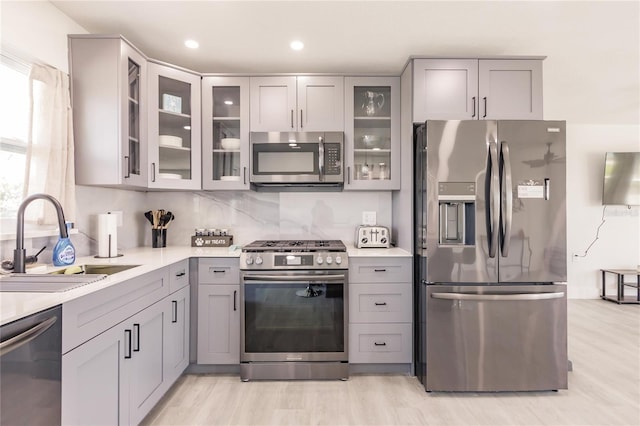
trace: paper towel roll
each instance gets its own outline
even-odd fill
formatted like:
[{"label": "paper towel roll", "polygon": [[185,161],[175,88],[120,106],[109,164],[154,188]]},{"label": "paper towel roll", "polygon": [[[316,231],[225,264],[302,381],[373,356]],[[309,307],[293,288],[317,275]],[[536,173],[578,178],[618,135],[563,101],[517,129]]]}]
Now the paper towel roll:
[{"label": "paper towel roll", "polygon": [[117,250],[117,216],[112,214],[98,214],[98,257],[115,257],[118,255]]}]

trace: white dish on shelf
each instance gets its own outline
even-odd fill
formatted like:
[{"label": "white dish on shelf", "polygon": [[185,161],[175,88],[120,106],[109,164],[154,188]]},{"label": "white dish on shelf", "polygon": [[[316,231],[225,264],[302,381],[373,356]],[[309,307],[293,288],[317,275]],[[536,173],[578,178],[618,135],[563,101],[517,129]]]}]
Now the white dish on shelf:
[{"label": "white dish on shelf", "polygon": [[158,175],[160,178],[167,179],[182,179],[182,175],[175,173],[164,173],[160,172],[162,173],[158,173]]},{"label": "white dish on shelf", "polygon": [[220,179],[222,181],[238,181],[240,180],[240,176],[221,176]]},{"label": "white dish on shelf", "polygon": [[382,148],[384,145],[385,140],[381,137],[377,135],[373,135],[368,134],[364,135],[363,135],[361,139],[364,146],[369,149]]},{"label": "white dish on shelf", "polygon": [[236,138],[222,138],[221,141],[221,145],[223,149],[228,150],[236,150],[240,148],[240,139]]},{"label": "white dish on shelf", "polygon": [[183,142],[182,138],[176,136],[168,135],[160,135],[159,138],[159,144],[162,146],[172,147],[176,147],[180,148],[183,146]]}]

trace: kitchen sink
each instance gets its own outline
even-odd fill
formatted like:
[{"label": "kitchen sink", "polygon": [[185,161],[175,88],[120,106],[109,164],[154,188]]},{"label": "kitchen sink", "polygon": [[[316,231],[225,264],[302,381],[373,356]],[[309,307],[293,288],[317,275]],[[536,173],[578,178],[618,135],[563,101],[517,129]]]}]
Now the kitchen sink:
[{"label": "kitchen sink", "polygon": [[84,264],[82,265],[73,265],[66,268],[51,272],[48,274],[57,275],[61,274],[66,276],[73,275],[80,275],[99,274],[112,275],[133,268],[140,266],[141,265],[119,265],[97,264]]},{"label": "kitchen sink", "polygon": [[120,272],[136,267],[141,265],[115,265],[85,264],[83,265],[75,265],[45,274],[31,274],[15,273],[4,276],[0,276],[0,292],[62,292],[102,280],[108,276]]},{"label": "kitchen sink", "polygon": [[108,276],[104,274],[67,275],[55,274],[31,274],[15,273],[0,277],[0,292],[63,292],[101,280]]}]

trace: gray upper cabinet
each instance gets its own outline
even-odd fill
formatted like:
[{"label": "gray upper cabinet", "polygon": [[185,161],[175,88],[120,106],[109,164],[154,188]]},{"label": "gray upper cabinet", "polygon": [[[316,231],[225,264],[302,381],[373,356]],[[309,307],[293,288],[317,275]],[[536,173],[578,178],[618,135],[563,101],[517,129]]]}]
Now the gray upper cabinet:
[{"label": "gray upper cabinet", "polygon": [[542,78],[542,60],[479,60],[478,78],[479,84],[478,99],[480,103],[479,108],[480,119],[543,119],[543,110],[542,99],[543,95]]},{"label": "gray upper cabinet", "polygon": [[119,36],[69,35],[71,88],[74,123],[76,183],[86,185],[147,187],[147,60],[141,53]]},{"label": "gray upper cabinet", "polygon": [[416,59],[413,62],[414,85],[413,100],[413,122],[421,122],[431,119],[439,120],[458,119],[462,120],[479,119],[542,119],[542,60],[536,59]]},{"label": "gray upper cabinet", "polygon": [[150,101],[148,105],[149,118],[148,123],[149,188],[176,189],[201,189],[201,183],[201,85],[201,75],[188,72],[164,65],[148,62],[148,97]]},{"label": "gray upper cabinet", "polygon": [[284,132],[299,131],[344,131],[344,78],[339,76],[269,76],[267,77],[251,77],[251,131],[280,131]]},{"label": "gray upper cabinet", "polygon": [[346,163],[345,174],[345,190],[395,190],[400,189],[400,83],[399,77],[345,77],[345,159]]},{"label": "gray upper cabinet", "polygon": [[249,157],[249,77],[206,76],[202,81],[202,108],[203,154],[202,158],[203,176],[202,189],[223,190],[246,190],[250,189],[248,175]]}]

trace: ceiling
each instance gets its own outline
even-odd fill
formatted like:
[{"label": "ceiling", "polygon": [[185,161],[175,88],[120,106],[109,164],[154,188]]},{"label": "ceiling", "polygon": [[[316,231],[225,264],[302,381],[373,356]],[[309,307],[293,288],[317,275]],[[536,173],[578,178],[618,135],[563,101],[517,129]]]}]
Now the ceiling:
[{"label": "ceiling", "polygon": [[[417,1],[59,1],[53,0],[54,5],[91,33],[122,34],[150,57],[201,72],[269,73],[278,72],[360,73],[399,74],[410,55],[457,56],[502,55],[547,55],[556,50],[556,44],[548,41],[567,36],[562,20],[576,4],[552,2]],[[304,51],[293,52],[288,45],[294,38],[305,42]],[[183,43],[188,38],[199,40],[200,46],[197,50],[186,49]]]},{"label": "ceiling", "polygon": [[[349,1],[214,1],[136,1],[52,0],[52,4],[91,34],[121,34],[149,57],[203,73],[318,73],[399,75],[410,56],[459,57],[504,56],[546,56],[544,63],[545,118],[562,118],[576,122],[607,123],[638,123],[640,115],[640,1],[480,1]],[[293,38],[305,42],[305,48],[297,53],[288,47]],[[188,37],[198,40],[201,46],[195,50],[187,49],[183,43]]]}]

